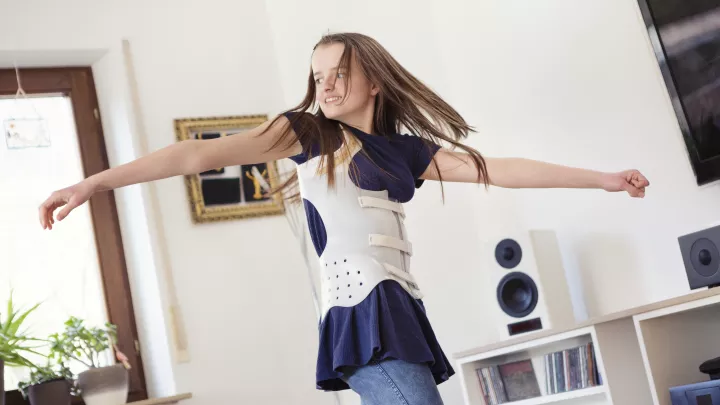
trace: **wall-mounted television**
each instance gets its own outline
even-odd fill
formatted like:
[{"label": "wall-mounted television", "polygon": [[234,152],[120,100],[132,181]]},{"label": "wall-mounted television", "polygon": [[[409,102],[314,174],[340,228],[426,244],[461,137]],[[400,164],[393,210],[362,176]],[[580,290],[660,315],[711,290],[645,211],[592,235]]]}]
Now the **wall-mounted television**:
[{"label": "wall-mounted television", "polygon": [[698,185],[703,185],[720,179],[720,0],[638,0],[639,5],[682,132],[688,154]]}]

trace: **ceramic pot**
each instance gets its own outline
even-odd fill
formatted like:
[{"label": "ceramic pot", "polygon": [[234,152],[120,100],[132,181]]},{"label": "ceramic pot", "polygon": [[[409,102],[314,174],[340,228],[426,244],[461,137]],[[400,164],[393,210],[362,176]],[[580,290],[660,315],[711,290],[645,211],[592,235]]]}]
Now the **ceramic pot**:
[{"label": "ceramic pot", "polygon": [[70,388],[70,383],[65,379],[56,380],[50,381],[28,387],[28,395],[31,405],[70,405],[71,401]]},{"label": "ceramic pot", "polygon": [[128,372],[122,364],[110,366],[90,369],[78,374],[77,385],[81,392],[81,395],[86,405],[114,405],[125,404],[127,400],[129,388],[129,376]]}]

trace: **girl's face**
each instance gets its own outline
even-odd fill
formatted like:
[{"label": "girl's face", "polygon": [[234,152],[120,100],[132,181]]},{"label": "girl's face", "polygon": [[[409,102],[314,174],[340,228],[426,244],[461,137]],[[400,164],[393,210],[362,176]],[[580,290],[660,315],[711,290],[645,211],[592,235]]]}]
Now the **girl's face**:
[{"label": "girl's face", "polygon": [[346,68],[338,68],[344,47],[340,42],[319,46],[312,55],[312,69],[314,76],[316,88],[315,96],[323,113],[327,118],[342,121],[354,121],[355,115],[368,110],[372,112],[374,107],[373,100],[379,89],[374,85],[361,73],[354,54],[351,57],[350,69],[351,77],[349,82]]}]

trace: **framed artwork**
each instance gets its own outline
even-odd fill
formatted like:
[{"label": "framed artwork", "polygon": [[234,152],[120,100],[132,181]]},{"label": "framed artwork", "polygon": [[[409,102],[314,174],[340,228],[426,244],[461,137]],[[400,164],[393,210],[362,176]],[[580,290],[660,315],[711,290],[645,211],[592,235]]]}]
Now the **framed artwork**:
[{"label": "framed artwork", "polygon": [[[284,214],[283,195],[277,194],[268,197],[263,185],[275,188],[279,182],[277,161],[263,163],[214,168],[201,173],[186,176],[185,181],[193,222],[198,223],[244,219],[243,218]],[[227,136],[234,136],[261,125],[269,118],[265,115],[253,115],[249,116],[239,116],[175,119],[175,128],[177,141],[193,140],[209,140]]]}]

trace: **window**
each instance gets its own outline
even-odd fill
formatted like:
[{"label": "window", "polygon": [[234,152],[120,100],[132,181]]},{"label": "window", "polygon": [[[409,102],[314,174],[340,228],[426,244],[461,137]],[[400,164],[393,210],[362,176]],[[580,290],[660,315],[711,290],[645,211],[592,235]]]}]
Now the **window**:
[{"label": "window", "polygon": [[[107,320],[118,326],[118,348],[129,357],[133,367],[130,371],[130,402],[147,398],[123,248],[113,193],[105,192],[94,195],[90,202],[73,211],[70,217],[50,232],[42,230],[38,222],[37,207],[53,190],[70,185],[109,167],[107,159],[91,70],[87,68],[58,68],[54,69],[24,69],[20,71],[21,83],[29,98],[14,98],[18,88],[15,70],[0,70],[0,121],[3,137],[0,141],[0,284],[0,302],[6,302],[11,287],[16,304],[27,306],[42,302],[29,325],[33,334],[42,337],[62,329],[64,321],[71,315],[84,319],[88,324],[101,326]],[[30,128],[25,137],[7,137],[3,121],[11,116],[18,119],[18,127]],[[6,369],[6,390],[15,390],[19,374]],[[17,391],[8,392],[7,405],[17,405],[25,402]],[[32,137],[32,129],[46,129],[45,136]]]}]

